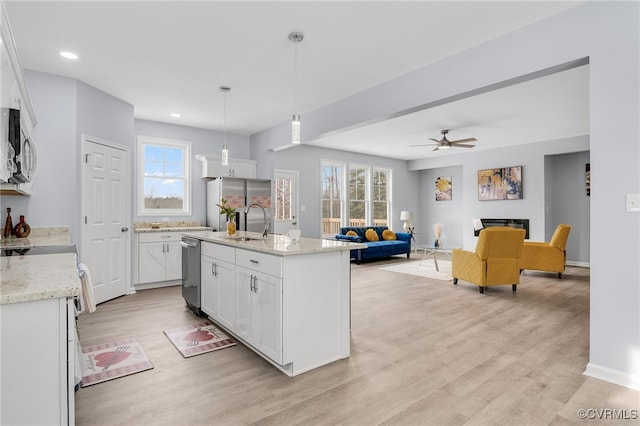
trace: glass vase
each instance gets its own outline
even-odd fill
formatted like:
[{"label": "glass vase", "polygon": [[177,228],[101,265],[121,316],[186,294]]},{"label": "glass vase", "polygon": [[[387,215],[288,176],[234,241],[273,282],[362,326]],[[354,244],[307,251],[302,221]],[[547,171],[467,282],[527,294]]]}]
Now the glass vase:
[{"label": "glass vase", "polygon": [[227,224],[226,222],[227,230],[227,234],[231,236],[231,235],[235,235],[236,231],[236,223],[235,216],[229,216],[227,219]]}]

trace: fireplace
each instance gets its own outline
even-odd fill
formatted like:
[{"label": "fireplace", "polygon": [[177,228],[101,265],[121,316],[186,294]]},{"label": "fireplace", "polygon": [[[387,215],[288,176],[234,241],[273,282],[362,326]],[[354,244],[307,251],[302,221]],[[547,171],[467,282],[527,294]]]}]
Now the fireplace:
[{"label": "fireplace", "polygon": [[481,229],[496,226],[507,226],[518,229],[524,229],[526,233],[525,234],[525,239],[529,239],[529,219],[487,219],[483,218],[479,219],[482,225],[482,228],[474,225],[474,236],[478,236]]}]

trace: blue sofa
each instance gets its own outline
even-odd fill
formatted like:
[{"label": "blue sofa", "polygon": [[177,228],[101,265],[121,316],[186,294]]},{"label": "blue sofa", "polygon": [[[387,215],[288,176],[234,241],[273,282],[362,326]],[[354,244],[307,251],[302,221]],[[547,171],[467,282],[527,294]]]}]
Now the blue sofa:
[{"label": "blue sofa", "polygon": [[[365,226],[363,227],[344,227],[340,228],[339,234],[335,236],[336,239],[346,241],[362,243],[367,245],[366,249],[351,250],[351,259],[354,259],[358,264],[363,260],[367,260],[385,258],[393,255],[404,254],[410,259],[411,247],[411,233],[395,232],[397,240],[384,240],[382,236],[383,231],[389,228],[386,226]],[[372,228],[378,236],[379,241],[368,241],[365,237],[365,231]],[[349,236],[345,234],[349,231],[354,231],[358,236]]]}]

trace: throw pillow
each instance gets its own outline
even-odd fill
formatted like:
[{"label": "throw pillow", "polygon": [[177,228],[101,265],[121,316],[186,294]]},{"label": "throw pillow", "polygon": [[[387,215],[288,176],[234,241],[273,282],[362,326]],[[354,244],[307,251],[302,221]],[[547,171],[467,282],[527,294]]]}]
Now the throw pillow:
[{"label": "throw pillow", "polygon": [[358,235],[355,231],[351,230],[347,231],[345,235],[350,236],[358,236]]},{"label": "throw pillow", "polygon": [[370,228],[366,230],[365,235],[366,240],[369,241],[373,242],[375,241],[379,241],[378,235],[375,230],[374,230]]},{"label": "throw pillow", "polygon": [[382,232],[382,236],[383,240],[395,240],[397,239],[396,234],[392,231],[388,229],[387,229]]}]

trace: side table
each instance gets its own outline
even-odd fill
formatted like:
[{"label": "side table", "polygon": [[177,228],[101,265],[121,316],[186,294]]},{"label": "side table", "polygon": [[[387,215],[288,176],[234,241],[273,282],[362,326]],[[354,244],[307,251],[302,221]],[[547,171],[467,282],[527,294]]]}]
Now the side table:
[{"label": "side table", "polygon": [[451,259],[450,249],[439,247],[426,246],[422,245],[423,246],[416,246],[416,253],[420,250],[424,251],[422,259],[419,264],[420,266],[425,260],[429,258],[433,258],[436,270],[439,272],[439,266],[437,260],[437,253],[444,253]]}]

